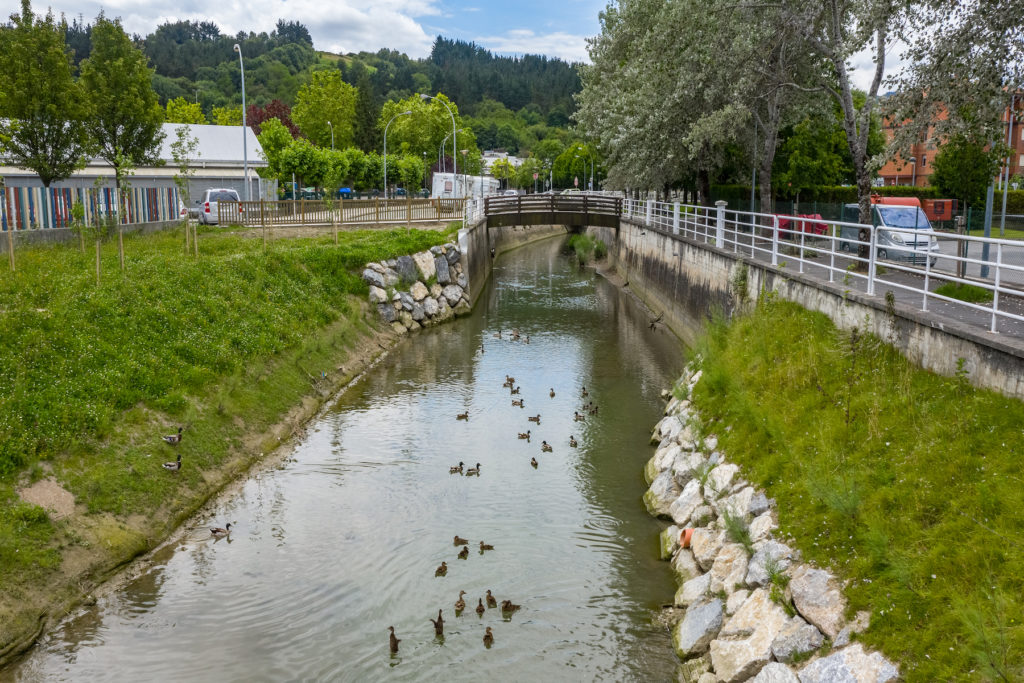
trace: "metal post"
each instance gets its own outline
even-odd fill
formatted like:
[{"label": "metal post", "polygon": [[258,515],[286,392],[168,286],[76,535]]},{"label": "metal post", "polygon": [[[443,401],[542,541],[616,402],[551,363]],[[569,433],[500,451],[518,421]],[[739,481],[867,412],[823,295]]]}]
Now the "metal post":
[{"label": "metal post", "polygon": [[[994,182],[990,181],[986,194],[986,203],[983,226],[984,230],[983,235],[986,239],[991,237],[991,228],[994,200]],[[986,241],[982,245],[982,261],[985,262],[989,261],[990,253],[990,243]],[[981,265],[980,274],[980,278],[987,278],[989,274],[989,268],[987,264]]]},{"label": "metal post", "polygon": [[[1007,205],[1007,199],[1009,188],[1010,170],[1012,162],[1012,155],[1014,151],[1011,146],[1011,156],[1007,156],[1006,161],[1006,169],[1005,180],[1002,191],[1002,207],[1000,223],[1000,237],[1005,237],[1005,221]],[[1010,109],[1008,115],[1008,130],[1007,143],[1009,147],[1014,143],[1012,138],[1016,95],[1015,93],[1011,99]]]},{"label": "metal post", "polygon": [[673,234],[678,236],[679,232],[680,212],[680,204],[676,201],[673,206]]},{"label": "metal post", "polygon": [[999,293],[1001,269],[1002,243],[996,244],[996,260],[993,296],[993,304],[991,326],[990,332],[997,333],[997,316],[999,297]]},{"label": "metal post", "polygon": [[923,291],[922,311],[927,312],[927,306],[929,289],[930,273],[930,265],[931,261],[930,254],[926,250],[925,261],[925,271]]},{"label": "metal post", "polygon": [[871,229],[869,239],[869,262],[868,275],[867,292],[868,296],[873,296],[875,287],[877,240],[878,229]]},{"label": "metal post", "polygon": [[412,111],[406,111],[394,115],[388,122],[385,128],[384,135],[384,156],[383,160],[384,170],[384,193],[385,201],[388,197],[387,172],[387,130],[390,125],[398,116],[411,115]]},{"label": "metal post", "polygon": [[778,251],[779,223],[779,219],[777,215],[772,216],[773,222],[772,241],[771,264],[773,266],[778,266]]},{"label": "metal post", "polygon": [[251,201],[251,191],[248,174],[247,151],[247,133],[246,112],[245,89],[244,63],[241,48],[239,44],[235,43],[233,48],[239,55],[241,75],[242,108],[243,130],[243,167],[244,179],[246,187],[246,201]]},{"label": "metal post", "polygon": [[717,215],[716,220],[716,237],[715,246],[723,249],[725,240],[725,209],[728,203],[724,200],[720,200],[715,203]]},{"label": "metal post", "polygon": [[653,204],[653,200],[647,198],[646,203],[646,214],[645,221],[647,226],[650,226],[652,222]]}]

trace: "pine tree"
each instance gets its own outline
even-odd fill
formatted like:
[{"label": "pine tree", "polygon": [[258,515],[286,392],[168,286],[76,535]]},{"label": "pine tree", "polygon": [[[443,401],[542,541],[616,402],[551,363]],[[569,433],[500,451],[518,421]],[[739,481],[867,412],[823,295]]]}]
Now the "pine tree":
[{"label": "pine tree", "polygon": [[377,127],[377,122],[381,109],[374,92],[369,75],[364,68],[357,84],[357,94],[355,106],[354,135],[354,143],[365,152],[369,152],[377,150],[380,144],[380,132]]}]

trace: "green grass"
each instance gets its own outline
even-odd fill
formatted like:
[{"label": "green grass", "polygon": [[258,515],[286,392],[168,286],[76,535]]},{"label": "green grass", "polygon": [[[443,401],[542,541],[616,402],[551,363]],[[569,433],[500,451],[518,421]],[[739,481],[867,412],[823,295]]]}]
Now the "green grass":
[{"label": "green grass", "polygon": [[851,611],[870,609],[872,626],[860,639],[898,661],[907,680],[1022,680],[1024,673],[1024,485],[1019,456],[1024,452],[1024,403],[969,386],[963,373],[948,379],[913,367],[891,347],[872,337],[837,331],[829,319],[768,296],[748,315],[728,324],[713,322],[699,349],[705,374],[693,393],[709,430],[719,434],[722,449],[779,502],[782,532],[792,535],[808,560],[830,567],[847,580]]},{"label": "green grass", "polygon": [[585,234],[581,233],[575,233],[570,236],[566,243],[566,248],[574,252],[580,264],[584,264],[590,261],[603,259],[607,254],[607,245],[600,239],[596,240]]},{"label": "green grass", "polygon": [[992,291],[978,286],[961,283],[945,283],[935,289],[935,293],[945,296],[973,303],[988,303],[992,301],[993,297]]}]

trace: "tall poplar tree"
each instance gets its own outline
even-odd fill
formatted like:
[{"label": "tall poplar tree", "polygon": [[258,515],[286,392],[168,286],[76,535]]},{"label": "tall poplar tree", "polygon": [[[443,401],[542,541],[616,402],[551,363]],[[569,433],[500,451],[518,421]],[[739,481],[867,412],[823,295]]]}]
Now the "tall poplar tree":
[{"label": "tall poplar tree", "polygon": [[21,14],[11,15],[11,25],[0,30],[0,73],[4,74],[4,83],[0,90],[0,138],[5,139],[5,153],[17,167],[29,169],[37,174],[45,187],[50,187],[51,183],[68,177],[76,170],[83,167],[90,149],[89,137],[85,124],[86,108],[82,90],[72,77],[71,55],[64,41],[66,25],[55,21],[52,12],[39,20],[33,15],[29,0],[22,0]]},{"label": "tall poplar tree", "polygon": [[124,176],[137,166],[159,164],[159,150],[164,135],[161,129],[165,114],[151,85],[152,70],[148,68],[146,55],[134,46],[118,20],[108,20],[101,14],[93,25],[92,34],[93,47],[89,58],[81,63],[81,81],[85,89],[91,110],[91,117],[88,123],[89,130],[99,149],[99,155],[114,168],[116,189],[120,199]]}]

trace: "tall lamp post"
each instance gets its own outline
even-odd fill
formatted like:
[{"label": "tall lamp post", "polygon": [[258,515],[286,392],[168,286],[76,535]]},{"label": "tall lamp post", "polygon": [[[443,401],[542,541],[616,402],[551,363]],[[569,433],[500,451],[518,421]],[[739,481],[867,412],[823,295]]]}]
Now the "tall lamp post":
[{"label": "tall lamp post", "polygon": [[912,168],[912,180],[911,185],[916,187],[916,156],[910,159],[911,164]]},{"label": "tall lamp post", "polygon": [[245,181],[246,201],[251,201],[251,190],[248,177],[247,146],[246,103],[245,90],[244,62],[240,44],[234,43],[233,50],[239,54],[241,77],[242,107],[243,129],[243,170]]},{"label": "tall lamp post", "polygon": [[398,117],[406,115],[411,115],[412,111],[404,111],[406,112],[401,112],[391,117],[385,128],[384,137],[384,156],[383,160],[384,168],[384,189],[385,199],[388,198],[387,170],[387,130],[391,123]]},{"label": "tall lamp post", "polygon": [[328,119],[327,124],[330,128],[331,132],[331,146],[333,152],[335,147],[334,132],[332,122]]},{"label": "tall lamp post", "polygon": [[[446,144],[448,139],[452,137],[452,133],[448,133],[444,138],[439,148],[438,163],[440,169],[442,173],[446,172],[446,166],[444,163],[443,149]],[[459,128],[457,132],[462,132],[465,130]]]},{"label": "tall lamp post", "polygon": [[456,125],[453,112],[446,102],[428,94],[421,94],[420,98],[425,101],[433,99],[441,103],[448,111],[451,117],[453,128],[453,177],[457,177],[457,136]]}]

